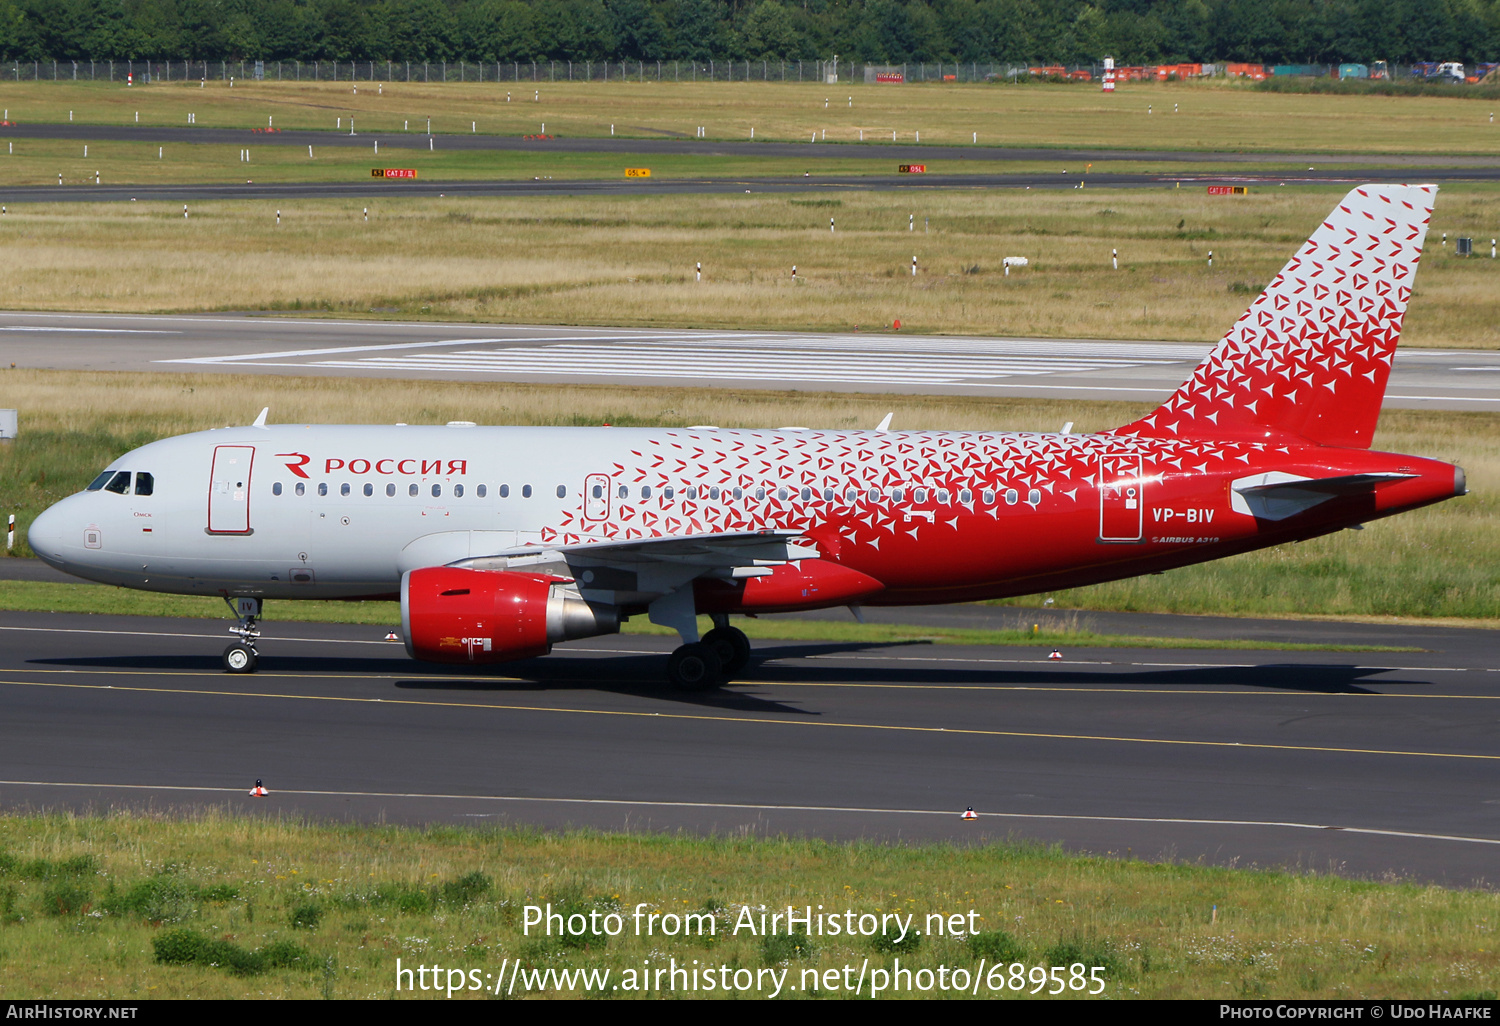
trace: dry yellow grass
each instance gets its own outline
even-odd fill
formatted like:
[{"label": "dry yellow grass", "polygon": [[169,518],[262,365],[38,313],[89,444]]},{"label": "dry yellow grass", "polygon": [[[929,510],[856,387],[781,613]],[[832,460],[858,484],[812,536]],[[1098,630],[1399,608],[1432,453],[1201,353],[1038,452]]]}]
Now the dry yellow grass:
[{"label": "dry yellow grass", "polygon": [[970,143],[976,131],[982,145],[1278,152],[1409,154],[1422,159],[1459,154],[1493,157],[1500,127],[1488,123],[1486,104],[1453,97],[1341,96],[1262,92],[1236,83],[1124,83],[1110,96],[1096,86],[906,85],[651,82],[482,84],[360,83],[250,82],[235,83],[174,83],[126,88],[120,83],[6,83],[3,96],[11,116],[22,122],[87,122],[112,125],[135,124],[186,125],[189,112],[199,127],[274,127],[346,131],[352,114],[361,133],[423,134],[430,116],[434,133],[523,134],[545,131],[561,136],[620,136],[693,139],[700,125],[710,140],[756,140],[809,141],[813,133],[830,142],[897,141],[947,145]]},{"label": "dry yellow grass", "polygon": [[[846,330],[902,320],[905,330],[946,333],[1197,340],[1217,339],[1329,210],[1343,187],[1266,189],[1238,198],[1207,197],[1201,189],[1137,191],[950,191],[914,194],[632,196],[577,198],[285,201],[277,228],[274,202],[196,204],[185,221],[177,204],[36,205],[12,210],[0,223],[0,293],[13,308],[115,311],[295,309],[512,322]],[[1425,258],[1404,341],[1407,345],[1488,347],[1500,344],[1500,262],[1488,259],[1487,237],[1500,227],[1500,194],[1488,186],[1447,187],[1440,197],[1431,236],[1473,234],[1484,256],[1464,260],[1433,244]],[[1000,261],[1011,254],[1030,257],[1031,267],[1004,278]],[[1120,252],[1120,271],[1110,271],[1110,250]],[[693,281],[697,261],[704,262],[705,281]]]}]

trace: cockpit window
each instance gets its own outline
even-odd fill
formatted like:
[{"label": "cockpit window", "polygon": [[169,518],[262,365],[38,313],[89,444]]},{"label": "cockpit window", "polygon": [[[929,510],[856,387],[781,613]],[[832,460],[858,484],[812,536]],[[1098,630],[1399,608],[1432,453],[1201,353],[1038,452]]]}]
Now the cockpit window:
[{"label": "cockpit window", "polygon": [[145,472],[137,472],[135,476],[135,494],[139,496],[149,496],[153,494],[154,483],[154,479],[152,474]]},{"label": "cockpit window", "polygon": [[111,480],[104,486],[105,490],[119,494],[126,494],[130,488],[131,473],[126,471],[121,471],[114,474]]},{"label": "cockpit window", "polygon": [[106,470],[99,475],[88,485],[86,490],[91,491],[95,491],[103,489],[106,483],[114,476],[114,472]]}]

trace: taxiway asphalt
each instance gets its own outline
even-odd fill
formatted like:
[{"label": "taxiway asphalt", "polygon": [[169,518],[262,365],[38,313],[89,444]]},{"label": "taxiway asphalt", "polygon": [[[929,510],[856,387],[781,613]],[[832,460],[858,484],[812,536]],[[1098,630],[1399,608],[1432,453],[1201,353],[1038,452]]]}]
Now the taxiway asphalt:
[{"label": "taxiway asphalt", "polygon": [[[1416,628],[1426,652],[1320,653],[1118,649],[1073,650],[1052,662],[1041,649],[759,641],[752,670],[720,692],[685,696],[659,684],[669,639],[614,636],[563,647],[550,657],[477,672],[412,663],[381,628],[270,623],[258,675],[224,675],[218,657],[227,639],[213,621],[9,613],[0,616],[0,808],[228,808],[358,821],[500,823],[974,843],[1018,837],[1085,851],[1492,886],[1500,835],[1500,671],[1493,632]],[[245,793],[257,777],[265,780],[272,797],[253,801]],[[1384,624],[1382,642],[1400,645],[1406,627]],[[1302,630],[1342,633],[1348,625],[1302,625]],[[966,805],[981,813],[977,824],[958,820]]]},{"label": "taxiway asphalt", "polygon": [[[233,315],[173,316],[0,312],[0,365],[44,369],[206,372],[508,382],[630,384],[868,393],[953,394],[1160,402],[1173,392],[1211,349],[1208,344],[1070,339],[979,338],[865,332],[849,333],[655,330],[381,321],[352,321]],[[1397,353],[1385,399],[1388,408],[1487,410],[1500,407],[1500,352],[1400,348]],[[276,418],[273,394],[264,395]]]}]

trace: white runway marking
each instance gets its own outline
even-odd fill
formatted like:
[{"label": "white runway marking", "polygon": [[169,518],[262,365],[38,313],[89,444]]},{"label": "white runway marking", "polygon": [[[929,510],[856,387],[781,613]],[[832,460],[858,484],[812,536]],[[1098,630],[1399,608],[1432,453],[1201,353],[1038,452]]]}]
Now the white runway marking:
[{"label": "white runway marking", "polygon": [[[958,819],[958,814],[951,810],[695,802],[682,802],[587,798],[352,791],[308,790],[275,790],[271,796],[364,797],[384,799],[406,799],[522,803],[545,803],[678,809],[718,809],[753,812],[772,811],[893,815],[936,816]],[[1289,821],[1219,820],[1178,817],[1135,817],[1003,812],[980,813],[980,819],[1018,819],[1083,822],[1198,825],[1330,831],[1500,846],[1500,839]],[[0,780],[0,786],[18,786],[238,794],[246,789],[200,786]]]},{"label": "white runway marking", "polygon": [[337,347],[174,359],[162,363],[444,373],[500,377],[551,376],[607,375],[611,378],[730,379],[734,380],[937,385],[1058,374],[1096,372],[1198,362],[1211,348],[1203,345],[1140,344],[864,335],[706,334],[545,335],[518,345],[515,339],[475,338],[416,343]]}]

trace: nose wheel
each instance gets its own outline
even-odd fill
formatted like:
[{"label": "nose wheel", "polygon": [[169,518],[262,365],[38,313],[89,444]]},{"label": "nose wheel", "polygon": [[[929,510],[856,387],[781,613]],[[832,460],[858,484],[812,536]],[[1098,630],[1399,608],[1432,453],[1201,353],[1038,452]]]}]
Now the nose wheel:
[{"label": "nose wheel", "polygon": [[225,600],[236,616],[236,624],[229,628],[230,633],[236,635],[239,640],[231,644],[224,650],[223,659],[225,670],[230,673],[254,673],[257,667],[258,655],[255,645],[260,633],[257,623],[262,611],[262,602],[258,597],[241,597],[231,598],[225,595]]},{"label": "nose wheel", "polygon": [[230,644],[224,651],[223,660],[226,671],[230,673],[253,673],[257,667],[258,657],[256,650],[249,644],[238,642]]}]

